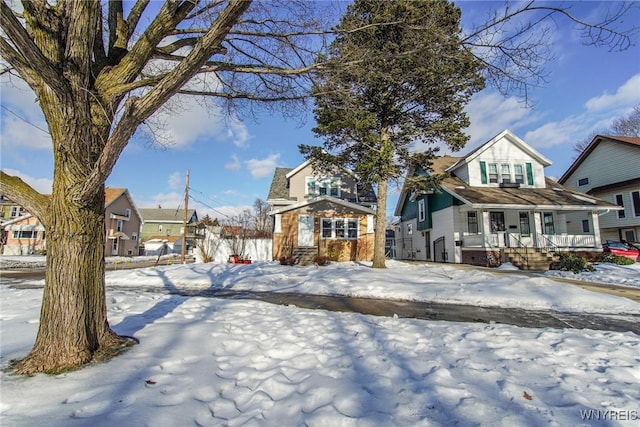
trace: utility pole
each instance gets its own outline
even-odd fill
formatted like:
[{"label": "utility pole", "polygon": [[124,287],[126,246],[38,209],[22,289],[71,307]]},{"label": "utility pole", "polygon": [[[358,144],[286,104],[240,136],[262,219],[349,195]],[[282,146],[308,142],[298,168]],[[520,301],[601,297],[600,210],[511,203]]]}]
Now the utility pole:
[{"label": "utility pole", "polygon": [[181,263],[185,264],[186,243],[187,233],[188,210],[189,188],[189,182],[190,172],[191,171],[187,170],[186,175],[185,195],[184,202],[183,228],[182,236],[181,255]]}]

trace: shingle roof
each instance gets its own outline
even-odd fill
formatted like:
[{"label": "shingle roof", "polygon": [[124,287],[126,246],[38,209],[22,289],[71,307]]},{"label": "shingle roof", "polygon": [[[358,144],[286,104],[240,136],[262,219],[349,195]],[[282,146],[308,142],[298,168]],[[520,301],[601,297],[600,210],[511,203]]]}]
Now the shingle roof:
[{"label": "shingle roof", "polygon": [[289,197],[288,180],[286,175],[294,169],[292,168],[285,168],[277,167],[274,172],[274,176],[272,181],[268,195],[267,200],[281,199],[292,200],[296,199]]},{"label": "shingle roof", "polygon": [[127,190],[126,188],[107,188],[109,187],[105,188],[105,206],[108,206]]},{"label": "shingle roof", "polygon": [[[501,206],[505,205],[538,207],[543,206],[566,209],[602,209],[617,208],[616,206],[607,202],[567,188],[546,177],[546,188],[512,188],[490,187],[476,187],[470,186],[461,179],[451,174],[441,182],[442,189],[464,202],[473,205],[492,206],[490,205]],[[445,170],[454,158],[440,158],[435,160],[433,166],[434,173],[440,173]]]},{"label": "shingle roof", "polygon": [[[160,208],[152,209],[146,208],[148,209],[138,209],[141,215],[144,222],[183,222],[184,213],[184,209],[164,209]],[[187,214],[189,219],[195,214],[195,209],[188,209]]]}]

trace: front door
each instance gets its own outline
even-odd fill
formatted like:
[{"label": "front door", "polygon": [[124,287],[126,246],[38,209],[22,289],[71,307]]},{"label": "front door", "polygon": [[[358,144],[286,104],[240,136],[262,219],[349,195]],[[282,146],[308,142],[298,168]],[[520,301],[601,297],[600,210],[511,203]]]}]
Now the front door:
[{"label": "front door", "polygon": [[498,247],[502,247],[506,246],[506,238],[505,233],[506,229],[505,222],[505,217],[504,212],[492,211],[490,214],[490,231],[494,238],[492,240],[492,244]]},{"label": "front door", "polygon": [[314,217],[311,215],[299,215],[298,220],[298,247],[314,247]]}]

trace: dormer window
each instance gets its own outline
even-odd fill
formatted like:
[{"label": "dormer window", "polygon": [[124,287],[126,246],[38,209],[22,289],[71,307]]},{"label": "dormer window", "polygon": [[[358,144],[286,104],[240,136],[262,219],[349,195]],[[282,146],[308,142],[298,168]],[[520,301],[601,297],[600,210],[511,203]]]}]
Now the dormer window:
[{"label": "dormer window", "polygon": [[500,186],[516,188],[525,184],[525,176],[526,178],[526,185],[530,186],[534,186],[533,167],[532,163],[521,164],[505,163],[488,163],[480,161],[481,184],[500,184]]},{"label": "dormer window", "polygon": [[322,178],[306,177],[306,191],[305,195],[314,197],[315,196],[321,196],[326,195],[334,197],[340,197],[340,180],[334,177],[332,178]]},{"label": "dormer window", "polygon": [[510,165],[508,164],[501,164],[501,182],[504,183],[510,183],[511,181]]},{"label": "dormer window", "polygon": [[497,164],[493,163],[489,163],[489,183],[498,183],[498,177]]}]

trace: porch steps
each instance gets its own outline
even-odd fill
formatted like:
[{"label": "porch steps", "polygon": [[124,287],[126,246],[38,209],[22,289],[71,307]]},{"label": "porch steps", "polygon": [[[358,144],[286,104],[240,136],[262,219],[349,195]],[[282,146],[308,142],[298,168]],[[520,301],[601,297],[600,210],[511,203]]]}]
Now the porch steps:
[{"label": "porch steps", "polygon": [[314,263],[314,258],[318,255],[318,251],[317,247],[295,247],[292,252],[292,257],[296,259],[298,265],[308,265]]},{"label": "porch steps", "polygon": [[555,258],[555,254],[543,249],[528,248],[526,253],[523,248],[504,248],[504,256],[514,265],[523,270],[548,271]]}]

